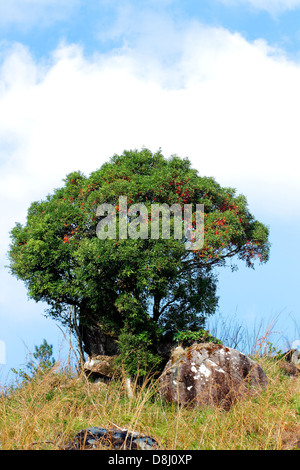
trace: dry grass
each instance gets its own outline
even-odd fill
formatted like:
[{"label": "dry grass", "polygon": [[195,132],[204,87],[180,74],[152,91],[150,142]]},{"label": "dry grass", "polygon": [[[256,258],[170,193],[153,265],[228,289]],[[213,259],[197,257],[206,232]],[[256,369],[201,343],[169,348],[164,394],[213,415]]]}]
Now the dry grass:
[{"label": "dry grass", "polygon": [[56,368],[20,387],[10,390],[9,394],[0,396],[0,440],[2,449],[59,449],[74,437],[77,432],[88,427],[95,426],[112,428],[114,425],[148,434],[156,439],[164,449],[185,450],[208,449],[272,449],[277,450],[294,448],[296,440],[300,438],[300,378],[293,378],[284,374],[276,361],[267,357],[261,357],[257,359],[267,374],[269,381],[267,388],[257,396],[243,400],[233,406],[229,412],[207,408],[181,408],[175,405],[167,405],[161,400],[156,382],[150,380],[141,386],[134,385],[133,398],[128,396],[124,381],[120,380],[106,384],[92,384],[82,375],[78,376]]}]

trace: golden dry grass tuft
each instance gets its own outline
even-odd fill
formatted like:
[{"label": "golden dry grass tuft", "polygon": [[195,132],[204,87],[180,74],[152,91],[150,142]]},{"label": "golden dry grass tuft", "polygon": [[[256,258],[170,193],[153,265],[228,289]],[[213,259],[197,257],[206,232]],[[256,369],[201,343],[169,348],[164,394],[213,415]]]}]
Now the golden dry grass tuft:
[{"label": "golden dry grass tuft", "polygon": [[25,450],[60,449],[81,430],[89,427],[96,426],[111,428],[116,426],[141,432],[154,437],[164,449],[181,450],[215,449],[220,450],[270,450],[295,449],[300,442],[300,377],[291,377],[286,375],[275,360],[264,356],[256,359],[264,368],[269,380],[267,388],[256,396],[242,400],[232,407],[229,412],[207,408],[184,408],[164,403],[160,398],[157,381],[149,379],[141,385],[134,384],[132,397],[128,396],[125,381],[121,379],[105,384],[94,384],[88,381],[84,375],[73,374],[56,366],[49,371],[0,396],[0,439],[1,449],[21,449]]}]

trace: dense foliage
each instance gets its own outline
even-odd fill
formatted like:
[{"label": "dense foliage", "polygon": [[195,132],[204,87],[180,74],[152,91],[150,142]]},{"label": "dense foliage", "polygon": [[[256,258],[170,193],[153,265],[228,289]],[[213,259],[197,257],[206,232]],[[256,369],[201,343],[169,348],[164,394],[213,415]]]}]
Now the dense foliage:
[{"label": "dense foliage", "polygon": [[[246,198],[237,194],[233,188],[223,188],[212,178],[199,176],[188,160],[173,156],[167,160],[160,152],[153,154],[147,149],[139,151],[126,151],[121,155],[115,155],[98,170],[87,177],[80,172],[74,172],[66,176],[63,186],[47,196],[45,200],[32,203],[29,209],[25,226],[17,223],[11,232],[12,241],[9,254],[11,273],[26,283],[29,296],[34,300],[47,302],[49,306],[47,314],[79,331],[82,325],[101,325],[101,330],[117,338],[121,338],[120,349],[135,351],[141,350],[145,367],[154,364],[158,345],[171,339],[181,331],[196,331],[204,325],[205,318],[215,312],[217,305],[215,267],[222,266],[235,256],[245,261],[247,266],[253,267],[255,260],[267,262],[269,254],[268,228],[254,218],[248,210]],[[97,216],[97,207],[104,203],[113,204],[117,210],[120,195],[127,196],[128,204],[141,203],[148,209],[153,204],[204,204],[204,246],[198,250],[187,250],[185,246],[186,238],[174,239],[172,222],[170,239],[132,238],[99,239],[96,235],[96,228],[102,218]],[[194,208],[192,223],[195,228],[196,221]],[[129,217],[127,222],[134,223],[134,217]],[[148,352],[149,365],[145,357],[144,351]],[[75,318],[70,313],[70,308],[76,313]],[[117,230],[120,222],[117,216]]]}]

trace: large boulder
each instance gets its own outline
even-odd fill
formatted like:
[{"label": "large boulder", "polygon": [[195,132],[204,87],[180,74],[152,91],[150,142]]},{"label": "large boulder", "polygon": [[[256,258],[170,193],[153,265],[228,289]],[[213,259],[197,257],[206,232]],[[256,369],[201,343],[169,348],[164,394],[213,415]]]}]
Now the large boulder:
[{"label": "large boulder", "polygon": [[181,405],[192,404],[202,406],[216,406],[228,410],[239,399],[249,393],[253,394],[267,385],[267,377],[262,367],[245,355],[234,349],[219,344],[206,343],[202,344],[194,344],[185,350],[180,346],[174,350],[160,378],[161,395],[167,402],[175,402]]}]

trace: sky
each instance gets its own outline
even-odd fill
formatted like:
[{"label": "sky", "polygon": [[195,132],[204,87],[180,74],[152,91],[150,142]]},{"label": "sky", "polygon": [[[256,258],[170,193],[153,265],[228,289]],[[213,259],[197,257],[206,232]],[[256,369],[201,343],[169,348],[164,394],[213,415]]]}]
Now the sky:
[{"label": "sky", "polygon": [[240,263],[238,271],[220,270],[218,287],[219,303],[218,315],[227,318],[236,317],[238,323],[252,329],[263,323],[267,327],[275,317],[274,338],[285,338],[286,345],[299,340],[300,310],[298,296],[300,285],[300,211],[299,159],[300,155],[300,0],[92,0],[0,0],[0,198],[2,222],[0,228],[0,383],[9,379],[11,367],[17,368],[26,363],[26,355],[45,340],[53,345],[56,359],[64,359],[68,347],[58,323],[44,315],[47,306],[28,299],[25,284],[11,276],[6,266],[10,231],[16,222],[25,223],[27,210],[32,201],[43,199],[56,188],[62,186],[65,175],[78,169],[87,175],[98,168],[114,154],[125,150],[147,148],[154,152],[161,148],[164,157],[174,154],[189,158],[201,176],[213,176],[220,185],[236,188],[237,194],[244,194],[255,217],[270,228],[271,253],[269,262],[252,270]]}]

